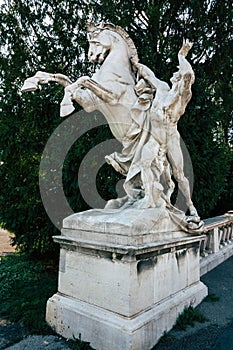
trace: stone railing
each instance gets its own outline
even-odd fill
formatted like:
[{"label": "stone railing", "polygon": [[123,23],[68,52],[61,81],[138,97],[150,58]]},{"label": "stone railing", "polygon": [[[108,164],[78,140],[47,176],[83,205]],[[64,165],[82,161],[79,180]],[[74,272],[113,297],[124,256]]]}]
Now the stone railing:
[{"label": "stone railing", "polygon": [[200,250],[201,264],[201,275],[206,273],[221,263],[232,255],[233,255],[233,211],[229,211],[229,212],[221,216],[211,218],[204,220],[205,226],[205,237],[202,241]]}]

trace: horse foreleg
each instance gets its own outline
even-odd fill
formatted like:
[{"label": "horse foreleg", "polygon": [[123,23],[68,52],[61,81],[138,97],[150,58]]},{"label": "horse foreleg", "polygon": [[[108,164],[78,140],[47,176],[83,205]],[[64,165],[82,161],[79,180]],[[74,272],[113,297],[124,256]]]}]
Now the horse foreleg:
[{"label": "horse foreleg", "polygon": [[39,71],[34,75],[35,76],[30,77],[25,80],[22,88],[21,89],[22,92],[33,91],[39,89],[39,84],[47,84],[50,82],[56,82],[65,87],[71,84],[72,84],[71,80],[66,76],[62,74],[53,74],[45,72]]},{"label": "horse foreleg", "polygon": [[82,86],[88,89],[98,97],[106,103],[115,104],[119,101],[120,96],[122,95],[122,91],[114,92],[108,88],[104,87],[104,86],[97,82],[92,79],[88,79],[82,83]]},{"label": "horse foreleg", "polygon": [[74,111],[74,108],[72,100],[74,100],[80,104],[86,111],[90,112],[96,109],[96,102],[95,95],[106,103],[116,104],[121,96],[120,91],[118,94],[113,92],[109,89],[105,87],[97,82],[91,79],[87,75],[79,78],[76,82],[66,87],[65,88],[65,92],[64,97],[61,103],[60,116],[66,116]]},{"label": "horse foreleg", "polygon": [[96,101],[95,96],[89,89],[85,88],[85,82],[90,79],[89,77],[85,76],[79,78],[76,82],[66,87],[65,86],[65,91],[63,99],[60,106],[61,106],[60,111],[60,116],[63,117],[68,115],[73,112],[75,108],[74,107],[72,100],[75,100],[80,105],[88,112],[90,112],[96,109]]}]

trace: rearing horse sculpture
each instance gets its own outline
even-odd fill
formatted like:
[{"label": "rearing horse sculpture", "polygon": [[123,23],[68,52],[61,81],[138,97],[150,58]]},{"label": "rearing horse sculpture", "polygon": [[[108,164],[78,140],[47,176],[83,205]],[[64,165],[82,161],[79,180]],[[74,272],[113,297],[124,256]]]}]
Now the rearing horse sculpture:
[{"label": "rearing horse sculpture", "polygon": [[[179,155],[179,160],[169,159],[168,154],[168,135],[165,131],[163,123],[168,122],[170,112],[170,122],[173,118],[172,111],[175,115],[174,132],[178,133],[176,126],[178,119],[182,115],[191,95],[191,85],[193,81],[190,77],[193,73],[185,58],[191,46],[189,42],[184,42],[183,46],[179,53],[180,70],[173,89],[169,88],[168,84],[157,79],[147,67],[138,63],[137,51],[132,40],[122,28],[108,23],[102,23],[97,26],[89,25],[88,30],[89,49],[88,57],[91,62],[98,62],[101,66],[92,77],[82,76],[73,84],[67,76],[60,74],[52,74],[45,72],[38,72],[32,77],[25,80],[22,91],[32,91],[38,88],[38,84],[44,84],[53,81],[63,85],[65,89],[64,97],[61,103],[61,117],[66,116],[74,111],[73,100],[77,102],[88,112],[98,110],[103,113],[106,118],[114,137],[122,143],[123,149],[122,153],[115,153],[106,157],[106,161],[114,166],[116,170],[126,176],[124,187],[127,195],[122,199],[113,200],[106,206],[116,208],[132,205],[136,208],[158,207],[165,204],[169,206],[170,196],[174,188],[171,176],[171,170],[186,198],[190,212],[190,216],[198,218],[197,212],[192,203],[190,193],[188,181],[184,176],[182,154]],[[161,176],[164,176],[168,190],[165,197],[161,183]],[[180,146],[177,145],[178,152]]]}]

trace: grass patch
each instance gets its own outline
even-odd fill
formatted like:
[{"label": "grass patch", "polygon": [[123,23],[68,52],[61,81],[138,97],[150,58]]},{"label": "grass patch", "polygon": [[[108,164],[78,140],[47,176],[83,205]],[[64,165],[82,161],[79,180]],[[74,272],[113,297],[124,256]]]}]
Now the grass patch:
[{"label": "grass patch", "polygon": [[40,261],[30,259],[24,255],[16,254],[2,257],[0,261],[0,314],[2,315],[12,322],[19,322],[27,328],[29,332],[37,334],[43,334],[52,333],[51,328],[45,323],[45,312],[47,299],[53,295],[57,290],[57,272],[47,264]]},{"label": "grass patch", "polygon": [[68,343],[69,347],[74,350],[94,350],[89,344],[91,343],[87,342],[84,342],[81,338],[81,334],[79,334],[79,338],[74,338],[73,340],[69,340]]},{"label": "grass patch", "polygon": [[190,326],[194,327],[196,321],[197,322],[203,323],[208,320],[207,319],[200,311],[196,309],[191,306],[187,307],[186,306],[184,310],[178,317],[175,325],[174,328],[178,330],[186,330],[188,326]]}]

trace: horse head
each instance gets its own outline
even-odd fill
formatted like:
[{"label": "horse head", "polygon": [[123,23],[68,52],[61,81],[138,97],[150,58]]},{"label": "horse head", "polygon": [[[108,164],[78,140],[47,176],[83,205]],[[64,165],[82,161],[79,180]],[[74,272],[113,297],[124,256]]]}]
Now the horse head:
[{"label": "horse head", "polygon": [[89,36],[89,43],[88,58],[91,63],[99,62],[97,63],[102,64],[111,49],[112,45],[111,37],[109,32],[108,30],[105,30],[101,31],[96,31]]},{"label": "horse head", "polygon": [[89,24],[87,25],[89,46],[88,58],[91,63],[97,62],[101,65],[105,59],[111,51],[114,51],[115,56],[117,50],[121,55],[126,54],[128,59],[134,58],[134,59],[138,60],[137,53],[136,49],[132,40],[128,35],[121,27],[108,23],[101,22],[99,25]]}]

